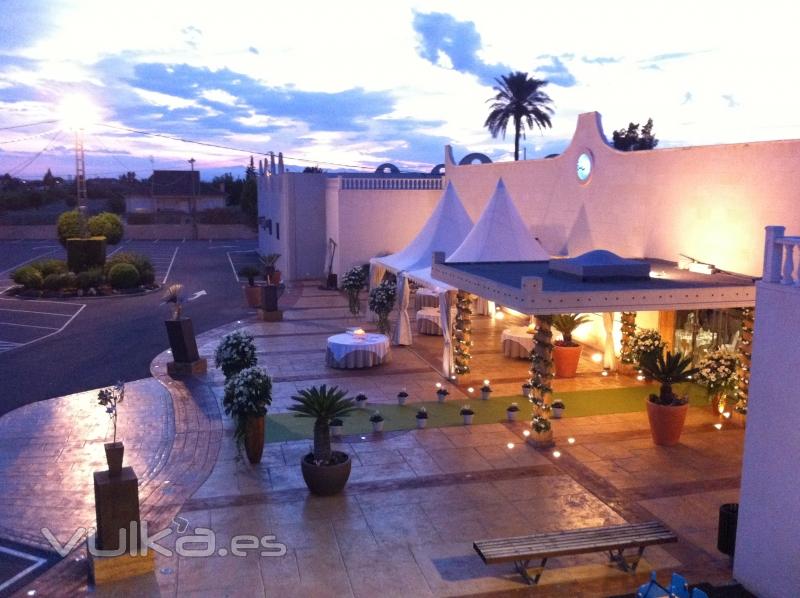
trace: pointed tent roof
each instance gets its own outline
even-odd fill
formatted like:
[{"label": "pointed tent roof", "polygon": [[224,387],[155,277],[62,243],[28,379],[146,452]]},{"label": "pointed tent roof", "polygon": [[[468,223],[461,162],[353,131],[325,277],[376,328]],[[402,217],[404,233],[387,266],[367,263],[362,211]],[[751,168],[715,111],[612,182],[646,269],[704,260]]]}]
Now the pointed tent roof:
[{"label": "pointed tent roof", "polygon": [[459,247],[447,258],[445,262],[495,262],[518,261],[543,261],[551,259],[549,255],[527,229],[501,178],[498,183],[494,193],[478,221]]},{"label": "pointed tent roof", "polygon": [[418,234],[403,250],[387,256],[372,258],[371,262],[376,262],[395,272],[406,271],[430,268],[433,252],[444,252],[447,257],[461,244],[474,225],[450,181],[446,189],[428,220]]}]

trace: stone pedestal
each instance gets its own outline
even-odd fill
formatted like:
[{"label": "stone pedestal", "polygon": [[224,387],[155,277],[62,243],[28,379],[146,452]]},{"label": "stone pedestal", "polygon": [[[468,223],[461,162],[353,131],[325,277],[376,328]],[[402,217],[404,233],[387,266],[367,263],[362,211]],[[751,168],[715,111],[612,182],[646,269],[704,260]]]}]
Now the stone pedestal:
[{"label": "stone pedestal", "polygon": [[259,319],[263,321],[272,322],[283,321],[283,313],[281,310],[277,310],[271,311],[260,308],[257,310]]},{"label": "stone pedestal", "polygon": [[188,363],[171,361],[167,363],[167,373],[171,376],[183,376],[203,374],[207,372],[207,360],[202,358]]}]

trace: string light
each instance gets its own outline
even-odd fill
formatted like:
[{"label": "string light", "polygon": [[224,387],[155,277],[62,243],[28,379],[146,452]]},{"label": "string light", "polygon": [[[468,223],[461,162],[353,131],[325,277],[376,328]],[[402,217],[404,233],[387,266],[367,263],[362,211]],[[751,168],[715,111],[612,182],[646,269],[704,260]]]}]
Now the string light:
[{"label": "string light", "polygon": [[556,458],[560,458],[561,454],[561,452],[557,450],[556,450],[552,452],[553,457]]},{"label": "string light", "polygon": [[569,444],[575,444],[576,441],[574,437],[569,437],[567,440]]}]

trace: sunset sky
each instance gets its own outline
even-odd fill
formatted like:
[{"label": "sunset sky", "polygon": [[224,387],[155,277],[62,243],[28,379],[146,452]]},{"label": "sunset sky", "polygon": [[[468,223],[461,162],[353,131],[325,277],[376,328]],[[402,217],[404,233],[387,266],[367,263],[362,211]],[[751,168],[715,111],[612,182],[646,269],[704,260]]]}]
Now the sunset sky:
[{"label": "sunset sky", "polygon": [[[3,0],[0,30],[0,173],[39,178],[48,167],[61,176],[74,173],[73,135],[62,121],[64,99],[78,95],[85,99],[87,176],[114,176],[130,169],[148,177],[153,168],[187,168],[192,156],[205,178],[229,170],[239,175],[249,156],[282,151],[291,169],[316,164],[328,170],[343,167],[370,169],[389,160],[405,170],[429,170],[443,159],[443,145],[452,144],[457,157],[472,151],[484,152],[494,160],[511,160],[513,134],[493,140],[484,127],[494,77],[519,69],[548,80],[555,113],[552,130],[529,132],[523,144],[530,159],[561,151],[570,140],[579,113],[600,111],[608,138],[613,130],[652,117],[661,147],[724,143],[800,137],[796,87],[798,3],[672,2],[657,3],[625,2],[387,2],[236,2]],[[236,148],[242,152],[141,135],[127,128]]]}]

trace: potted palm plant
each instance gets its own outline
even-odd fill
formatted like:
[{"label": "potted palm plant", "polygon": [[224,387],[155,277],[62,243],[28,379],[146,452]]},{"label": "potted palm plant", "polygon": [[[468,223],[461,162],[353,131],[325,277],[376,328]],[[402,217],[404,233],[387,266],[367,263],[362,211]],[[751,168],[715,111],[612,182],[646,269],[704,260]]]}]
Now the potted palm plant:
[{"label": "potted palm plant", "polygon": [[659,351],[644,354],[640,363],[641,368],[646,375],[661,384],[659,394],[651,394],[647,402],[647,410],[653,442],[657,445],[672,446],[679,442],[688,409],[688,398],[680,397],[673,392],[673,384],[688,381],[698,370],[692,367],[692,359],[680,352],[672,353],[667,350],[666,354]]},{"label": "potted palm plant", "polygon": [[257,362],[256,349],[253,336],[245,332],[237,330],[224,336],[217,347],[215,353],[215,361],[216,367],[221,369],[226,379],[227,380],[244,369],[255,366]]},{"label": "potted palm plant", "polygon": [[553,357],[556,377],[567,378],[575,377],[582,349],[581,345],[573,341],[572,334],[578,327],[591,320],[587,315],[571,314],[561,314],[553,316],[552,326],[562,334],[563,340],[554,342]]},{"label": "potted palm plant", "polygon": [[172,284],[165,292],[162,301],[173,305],[172,318],[165,321],[172,354],[174,362],[178,364],[190,364],[200,360],[191,319],[182,315],[182,307],[184,299],[183,286],[179,284]]},{"label": "potted palm plant", "polygon": [[272,403],[272,380],[262,368],[254,367],[248,367],[233,375],[226,381],[224,389],[223,406],[225,413],[234,419],[235,423],[234,438],[240,452],[243,445],[250,464],[256,464],[260,462],[263,453],[265,428],[265,419],[267,408]]},{"label": "potted palm plant", "polygon": [[384,418],[379,411],[376,410],[369,418],[373,428],[373,432],[382,432],[384,425]]},{"label": "potted palm plant", "polygon": [[428,415],[427,411],[425,407],[420,407],[415,415],[416,423],[418,429],[423,429],[426,427],[428,419]]},{"label": "potted palm plant", "polygon": [[113,438],[111,443],[105,443],[104,446],[108,467],[109,476],[116,476],[121,473],[124,451],[124,443],[116,441],[117,429],[118,404],[122,402],[124,398],[124,383],[120,381],[115,386],[101,389],[98,394],[98,404],[104,407],[112,422],[113,430]]},{"label": "potted palm plant", "polygon": [[340,493],[350,476],[352,461],[347,453],[331,450],[329,422],[333,419],[345,417],[356,409],[354,402],[346,397],[347,391],[323,385],[319,387],[314,386],[300,391],[298,395],[291,397],[297,403],[290,406],[289,410],[295,412],[295,416],[314,418],[314,436],[313,451],[302,458],[301,465],[303,477],[310,492],[317,495],[326,496]]},{"label": "potted palm plant", "polygon": [[273,253],[265,256],[266,257],[261,258],[264,265],[264,275],[265,279],[268,284],[276,285],[280,284],[282,276],[281,272],[276,269],[276,264],[281,255],[282,254]]},{"label": "potted palm plant", "polygon": [[260,307],[261,303],[261,291],[260,287],[256,286],[255,279],[260,273],[259,268],[249,265],[239,269],[239,275],[247,278],[248,284],[243,287],[245,295],[247,306],[254,308]]}]

